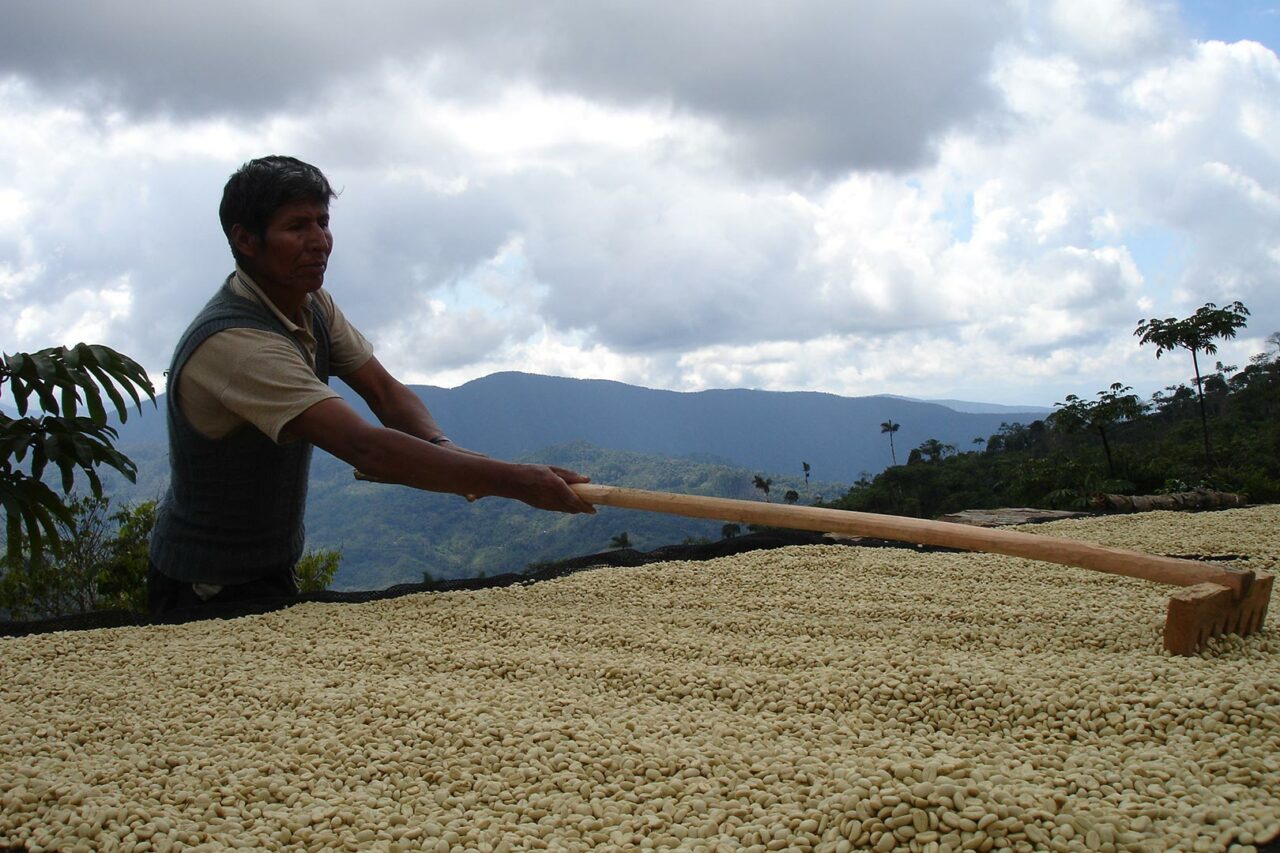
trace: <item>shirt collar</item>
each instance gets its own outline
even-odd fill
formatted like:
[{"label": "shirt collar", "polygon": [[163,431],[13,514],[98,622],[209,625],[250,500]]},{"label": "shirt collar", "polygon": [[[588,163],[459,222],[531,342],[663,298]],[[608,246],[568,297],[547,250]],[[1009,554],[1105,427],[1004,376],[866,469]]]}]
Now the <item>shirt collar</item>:
[{"label": "shirt collar", "polygon": [[[290,333],[310,331],[285,315],[246,272],[237,265],[232,280],[233,290],[237,291],[243,296],[256,299],[275,316],[279,319]],[[303,303],[302,316],[305,322],[307,315],[306,302]]]}]

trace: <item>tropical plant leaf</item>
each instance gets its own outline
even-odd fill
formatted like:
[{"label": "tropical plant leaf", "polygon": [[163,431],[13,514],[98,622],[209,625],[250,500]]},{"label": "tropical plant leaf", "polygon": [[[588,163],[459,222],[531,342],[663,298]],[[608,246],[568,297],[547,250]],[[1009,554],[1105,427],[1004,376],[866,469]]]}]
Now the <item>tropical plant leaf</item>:
[{"label": "tropical plant leaf", "polygon": [[90,349],[98,359],[101,365],[104,360],[108,363],[103,365],[112,375],[117,377],[127,388],[134,386],[144,391],[154,400],[154,390],[151,382],[144,369],[132,359],[118,352],[99,345],[88,345]]},{"label": "tropical plant leaf", "polygon": [[28,408],[28,401],[32,388],[29,384],[22,380],[21,376],[14,371],[9,377],[10,385],[13,391],[15,405],[20,416],[26,416]]},{"label": "tropical plant leaf", "polygon": [[[121,421],[127,421],[128,409],[123,397],[116,388],[109,373],[96,363],[88,365],[88,369],[111,400]],[[134,399],[140,408],[140,402],[135,394],[132,394]]]},{"label": "tropical plant leaf", "polygon": [[98,424],[105,424],[107,419],[105,408],[102,401],[102,396],[97,383],[92,380],[92,376],[81,371],[77,376],[77,384],[84,390],[85,398],[85,403],[89,410],[91,420]]},{"label": "tropical plant leaf", "polygon": [[20,564],[22,550],[22,539],[21,514],[16,501],[6,500],[2,501],[6,514],[6,553],[5,557],[6,563],[12,567]]},{"label": "tropical plant leaf", "polygon": [[12,419],[0,414],[0,463],[7,463],[7,459],[14,458],[21,461],[34,434],[32,422],[29,418]]},{"label": "tropical plant leaf", "polygon": [[[110,466],[131,481],[136,481],[136,465],[112,446],[119,435],[108,423],[104,393],[124,422],[128,414],[127,395],[141,411],[141,392],[155,403],[155,389],[140,364],[105,346],[80,343],[72,347],[51,347],[35,352],[0,356],[0,388],[7,382],[20,418],[0,417],[0,495],[5,509],[9,559],[17,559],[25,551],[36,561],[47,550],[56,552],[59,546],[58,522],[70,520],[70,514],[59,495],[40,480],[51,462],[59,470],[62,493],[71,494],[78,469],[87,478],[95,496],[102,496],[102,483],[97,471],[100,465]],[[32,395],[37,399],[44,417],[27,417]],[[29,473],[15,469],[14,464],[29,462]]]},{"label": "tropical plant leaf", "polygon": [[61,385],[62,390],[61,399],[61,411],[64,416],[73,417],[77,416],[77,406],[79,397],[74,384],[68,385]]},{"label": "tropical plant leaf", "polygon": [[53,357],[54,349],[45,349],[31,355],[30,362],[34,370],[35,378],[45,385],[52,385],[56,378],[56,368]]},{"label": "tropical plant leaf", "polygon": [[4,506],[7,518],[7,558],[12,564],[21,559],[24,550],[33,563],[41,561],[46,550],[55,555],[60,555],[62,550],[58,530],[58,522],[71,523],[71,514],[56,493],[42,482],[17,472],[0,477],[0,505]]},{"label": "tropical plant leaf", "polygon": [[60,413],[57,399],[53,392],[55,376],[55,371],[46,349],[28,356],[19,374],[28,384],[37,396],[44,411],[56,415]]}]

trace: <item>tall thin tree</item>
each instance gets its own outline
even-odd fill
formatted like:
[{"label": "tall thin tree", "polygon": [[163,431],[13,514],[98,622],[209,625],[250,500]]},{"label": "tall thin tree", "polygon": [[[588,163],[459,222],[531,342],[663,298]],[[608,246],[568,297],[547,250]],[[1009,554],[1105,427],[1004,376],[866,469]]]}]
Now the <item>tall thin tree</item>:
[{"label": "tall thin tree", "polygon": [[1231,339],[1236,336],[1236,331],[1246,326],[1249,311],[1242,302],[1237,301],[1221,309],[1213,303],[1207,303],[1191,316],[1180,320],[1172,317],[1163,319],[1153,318],[1140,321],[1134,333],[1142,344],[1155,343],[1157,359],[1166,351],[1181,348],[1191,351],[1203,432],[1206,466],[1213,469],[1212,454],[1203,389],[1203,381],[1198,364],[1198,353],[1217,354],[1216,338]]},{"label": "tall thin tree", "polygon": [[880,424],[880,430],[882,434],[888,433],[889,437],[892,461],[895,466],[898,464],[896,460],[896,453],[893,436],[900,428],[900,424],[893,422],[891,419]]}]

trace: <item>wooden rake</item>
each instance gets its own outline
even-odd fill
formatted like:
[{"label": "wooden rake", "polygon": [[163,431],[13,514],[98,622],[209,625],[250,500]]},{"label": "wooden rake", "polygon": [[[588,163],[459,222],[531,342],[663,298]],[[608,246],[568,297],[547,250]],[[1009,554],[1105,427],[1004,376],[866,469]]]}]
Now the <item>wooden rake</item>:
[{"label": "wooden rake", "polygon": [[1165,623],[1164,646],[1172,655],[1195,655],[1210,637],[1229,634],[1248,635],[1262,630],[1274,578],[1274,574],[1155,555],[1046,536],[944,522],[858,512],[649,491],[594,484],[577,484],[570,486],[586,503],[685,516],[884,539],[1013,556],[1096,570],[1185,587],[1170,596]]}]

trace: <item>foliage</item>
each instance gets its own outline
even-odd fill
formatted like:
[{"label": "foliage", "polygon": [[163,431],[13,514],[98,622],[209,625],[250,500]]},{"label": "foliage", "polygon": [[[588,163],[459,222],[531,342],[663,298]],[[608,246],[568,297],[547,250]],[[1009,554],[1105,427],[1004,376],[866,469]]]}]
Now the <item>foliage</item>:
[{"label": "foliage", "polygon": [[612,538],[609,547],[615,549],[621,549],[630,548],[632,543],[627,532],[623,531]]},{"label": "foliage", "polygon": [[[957,453],[911,451],[916,463],[891,467],[873,479],[861,478],[843,497],[826,505],[856,510],[927,517],[968,509],[1020,506],[1072,509],[1088,508],[1099,493],[1144,494],[1205,488],[1240,492],[1259,502],[1280,500],[1280,353],[1268,351],[1254,356],[1243,370],[1219,363],[1213,371],[1201,377],[1206,410],[1214,417],[1208,427],[1221,461],[1210,474],[1199,462],[1202,424],[1194,390],[1178,385],[1154,396],[1147,407],[1118,382],[1089,402],[1070,395],[1049,418],[1027,424],[1005,424],[985,441],[985,450]],[[930,441],[920,447],[936,451]]]},{"label": "foliage", "polygon": [[936,439],[930,438],[920,444],[918,448],[921,461],[934,462],[956,452],[956,446],[943,443]]},{"label": "foliage", "polygon": [[[57,557],[60,553],[59,527],[74,524],[69,507],[42,479],[50,463],[58,470],[63,495],[71,494],[77,470],[88,479],[95,498],[104,494],[97,469],[104,464],[132,480],[136,470],[132,461],[113,447],[117,433],[107,422],[104,392],[122,422],[128,419],[123,390],[141,411],[140,391],[155,401],[155,391],[143,368],[128,357],[106,347],[81,343],[72,348],[53,347],[34,352],[0,356],[0,393],[7,382],[18,415],[16,419],[0,413],[0,499],[6,514],[7,561],[10,567],[20,567],[24,556],[32,563],[41,563],[47,550]],[[29,402],[34,395],[42,415],[28,416]]]},{"label": "foliage", "polygon": [[115,540],[112,545],[110,558],[98,573],[98,587],[101,598],[99,606],[117,607],[137,612],[145,612],[147,608],[147,579],[149,564],[149,545],[151,532],[155,525],[157,504],[154,500],[130,505],[110,517],[117,525]]},{"label": "foliage", "polygon": [[[332,583],[340,565],[342,557],[341,549],[320,548],[322,549],[309,549],[299,560],[294,570],[300,592],[317,592],[327,590]],[[424,581],[429,580],[424,572]]]},{"label": "foliage", "polygon": [[1107,461],[1109,476],[1116,477],[1114,461],[1106,431],[1118,423],[1130,421],[1142,415],[1148,408],[1137,395],[1131,394],[1132,388],[1116,381],[1108,390],[1098,392],[1097,402],[1087,402],[1072,394],[1067,396],[1064,402],[1054,404],[1061,409],[1049,417],[1053,425],[1069,433],[1090,430],[1096,431],[1100,437]]},{"label": "foliage", "polygon": [[67,518],[57,520],[58,551],[52,560],[29,560],[15,566],[10,565],[0,581],[0,608],[16,619],[44,618],[114,608],[143,612],[146,606],[147,545],[155,517],[155,502],[127,506],[114,513],[110,513],[110,498],[89,496],[73,499],[67,505]]},{"label": "foliage", "polygon": [[1151,343],[1156,346],[1156,358],[1176,348],[1188,349],[1192,355],[1195,387],[1200,406],[1200,413],[1203,430],[1206,470],[1212,470],[1214,464],[1208,425],[1204,391],[1205,385],[1201,375],[1198,359],[1199,351],[1211,355],[1217,353],[1216,338],[1233,339],[1237,330],[1246,326],[1249,311],[1241,302],[1237,301],[1224,308],[1219,308],[1213,303],[1207,303],[1191,316],[1180,320],[1171,317],[1163,319],[1153,318],[1140,321],[1134,333],[1139,339],[1140,345]]},{"label": "foliage", "polygon": [[761,475],[756,474],[753,478],[753,484],[755,488],[763,493],[766,502],[768,501],[771,487],[773,483],[772,478],[765,478]]}]

